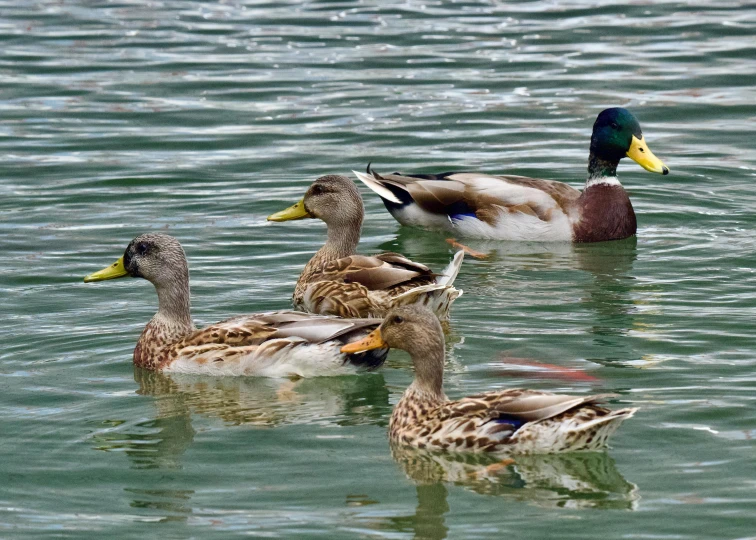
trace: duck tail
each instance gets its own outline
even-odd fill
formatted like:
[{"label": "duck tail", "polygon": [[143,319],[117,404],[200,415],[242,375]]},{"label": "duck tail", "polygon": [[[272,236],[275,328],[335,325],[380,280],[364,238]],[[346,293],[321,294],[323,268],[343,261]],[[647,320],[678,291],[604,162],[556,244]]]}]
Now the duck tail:
[{"label": "duck tail", "polygon": [[392,303],[394,306],[414,304],[424,305],[430,309],[441,319],[448,318],[451,305],[464,292],[452,286],[459,272],[464,256],[464,251],[458,251],[441,274],[436,275],[436,282],[411,289],[394,298]]},{"label": "duck tail", "polygon": [[460,250],[455,253],[453,258],[444,270],[442,274],[439,274],[436,278],[436,283],[443,285],[451,286],[454,282],[460,270],[464,257],[464,250]]},{"label": "duck tail", "polygon": [[463,291],[457,289],[450,284],[442,283],[434,283],[414,288],[392,299],[392,307],[415,304],[422,305],[428,308],[436,314],[440,320],[448,319],[451,306],[456,299],[463,294]]},{"label": "duck tail", "polygon": [[608,414],[583,424],[574,430],[575,433],[585,435],[584,447],[578,449],[589,450],[599,450],[607,445],[608,440],[621,424],[625,420],[633,417],[638,408],[626,408],[609,412]]},{"label": "duck tail", "polygon": [[401,205],[405,203],[380,182],[380,176],[371,169],[368,164],[368,174],[356,171],[352,171],[360,181],[361,181],[369,188],[377,194],[383,199],[390,202]]}]

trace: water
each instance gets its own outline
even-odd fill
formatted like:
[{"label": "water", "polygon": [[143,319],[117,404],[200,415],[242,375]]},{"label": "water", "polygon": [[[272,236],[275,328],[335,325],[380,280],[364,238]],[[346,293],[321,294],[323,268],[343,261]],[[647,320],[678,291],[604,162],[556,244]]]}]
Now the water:
[{"label": "water", "polygon": [[[100,537],[104,535],[227,538],[233,535],[321,538],[544,538],[558,531],[561,538],[754,538],[756,404],[754,320],[754,120],[756,116],[756,10],[746,2],[404,2],[124,2],[0,2],[0,118],[0,280],[3,308],[0,361],[0,537]],[[673,171],[663,178],[624,161],[619,172],[639,215],[639,239],[587,247],[471,243],[493,255],[486,261],[467,260],[457,282],[466,294],[455,304],[445,386],[452,397],[493,388],[525,385],[560,392],[616,392],[615,406],[640,406],[640,414],[623,425],[608,453],[522,459],[494,474],[481,473],[486,460],[444,460],[390,450],[385,432],[390,410],[412,377],[409,358],[397,351],[378,374],[295,381],[169,377],[136,371],[129,360],[137,335],[157,305],[150,284],[130,280],[84,285],[81,277],[114,261],[133,237],[148,230],[166,231],[181,239],[190,259],[194,315],[199,325],[244,312],[286,308],[298,272],[324,238],[324,226],[308,222],[268,224],[264,217],[296,201],[318,175],[364,168],[371,159],[378,170],[437,171],[459,168],[530,175],[583,185],[591,124],[601,108],[620,105],[637,113],[650,147]],[[364,191],[367,213],[361,250],[397,250],[437,268],[452,255],[442,236],[399,227],[372,194]],[[584,370],[589,377],[559,380],[501,361],[508,356]]]}]

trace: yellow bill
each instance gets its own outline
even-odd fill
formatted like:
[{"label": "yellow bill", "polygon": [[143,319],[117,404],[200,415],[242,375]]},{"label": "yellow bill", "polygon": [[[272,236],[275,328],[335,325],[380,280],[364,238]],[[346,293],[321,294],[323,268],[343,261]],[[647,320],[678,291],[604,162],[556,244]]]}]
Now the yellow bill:
[{"label": "yellow bill", "polygon": [[380,328],[377,328],[361,340],[350,343],[345,345],[341,348],[341,352],[346,353],[355,353],[383,347],[387,347],[381,336]]},{"label": "yellow bill", "polygon": [[669,174],[669,168],[649,150],[643,136],[638,140],[633,134],[630,148],[625,155],[636,162],[645,169],[651,172],[659,173],[665,175]]},{"label": "yellow bill", "polygon": [[120,257],[115,263],[99,271],[89,275],[84,278],[84,282],[94,282],[124,277],[129,275],[124,266],[123,257]]},{"label": "yellow bill", "polygon": [[267,220],[278,222],[314,217],[305,209],[304,199],[286,209],[268,216]]}]

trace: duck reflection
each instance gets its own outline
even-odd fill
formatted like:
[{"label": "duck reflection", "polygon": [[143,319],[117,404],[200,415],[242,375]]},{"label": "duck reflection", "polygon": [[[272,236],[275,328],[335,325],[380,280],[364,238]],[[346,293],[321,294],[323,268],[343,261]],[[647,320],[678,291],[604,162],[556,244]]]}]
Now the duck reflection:
[{"label": "duck reflection", "polygon": [[637,486],[625,480],[618,471],[612,458],[606,452],[589,452],[553,455],[515,456],[511,459],[503,461],[491,455],[434,453],[405,446],[392,445],[391,453],[406,475],[418,486],[430,486],[445,482],[455,484],[477,493],[531,503],[541,507],[554,508],[567,508],[636,509],[640,497]]},{"label": "duck reflection", "polygon": [[414,515],[402,516],[394,516],[378,522],[371,522],[371,528],[383,531],[388,530],[400,532],[413,532],[413,540],[442,540],[446,538],[449,530],[445,523],[445,515],[450,509],[447,501],[448,491],[444,483],[418,484],[416,490],[418,503]]},{"label": "duck reflection", "polygon": [[159,373],[135,368],[135,379],[140,385],[138,393],[155,397],[159,415],[163,399],[171,396],[180,400],[187,411],[222,420],[228,425],[243,425],[261,427],[272,427],[286,424],[332,422],[337,425],[355,425],[369,423],[382,423],[389,406],[388,401],[389,393],[382,374],[374,373],[355,376],[311,378],[293,380],[255,377],[214,377]]},{"label": "duck reflection", "polygon": [[192,512],[192,508],[190,504],[191,498],[194,494],[194,490],[164,489],[159,488],[149,489],[125,488],[124,490],[134,498],[130,504],[131,508],[154,510],[158,512],[162,517],[155,521],[162,522],[185,522]]},{"label": "duck reflection", "polygon": [[637,355],[626,338],[630,331],[642,324],[633,291],[639,287],[632,272],[633,264],[637,256],[637,239],[633,237],[622,241],[601,243],[596,245],[575,245],[575,253],[580,269],[592,273],[593,279],[584,286],[583,303],[595,314],[594,323],[590,330],[593,335],[593,345],[602,352],[600,363],[615,362],[629,362],[637,359]]},{"label": "duck reflection", "polygon": [[[633,273],[633,266],[637,258],[637,237],[632,237],[624,240],[592,244],[512,242],[464,239],[464,246],[486,256],[478,262],[469,257],[463,265],[460,287],[469,289],[469,293],[489,299],[486,310],[499,306],[510,309],[517,300],[511,293],[516,280],[517,297],[527,298],[527,307],[579,304],[576,309],[590,312],[592,323],[588,330],[593,337],[593,346],[598,353],[593,360],[603,364],[635,361],[638,357],[627,337],[630,332],[644,327],[637,305],[639,285]],[[447,257],[445,237],[429,232],[401,227],[395,239],[380,245],[382,250],[398,250],[420,260],[432,263],[440,256]],[[518,279],[521,274],[527,274],[527,279]]]},{"label": "duck reflection", "polygon": [[106,451],[122,451],[129,457],[134,469],[181,469],[181,457],[192,443],[196,432],[192,426],[190,412],[181,395],[165,395],[154,401],[157,411],[155,417],[148,420],[128,421],[110,420],[106,422],[106,427],[95,432],[92,437],[96,444],[95,449]]},{"label": "duck reflection", "polygon": [[[385,426],[390,409],[388,389],[381,374],[364,374],[357,376],[312,378],[296,380],[242,377],[211,377],[158,373],[134,367],[134,377],[139,386],[137,394],[151,397],[156,411],[153,418],[131,422],[112,420],[92,435],[97,450],[123,452],[128,456],[134,469],[178,470],[182,468],[182,457],[194,441],[196,432],[192,425],[192,416],[197,414],[222,421],[226,424],[264,429],[286,424],[311,423],[343,425],[374,424]],[[132,496],[131,507],[155,511],[161,521],[186,520],[192,511],[191,500],[193,490],[151,486],[124,488]],[[179,475],[161,476],[163,482],[180,481]]]},{"label": "duck reflection", "polygon": [[389,394],[382,374],[365,374],[357,376],[311,378],[298,380],[242,377],[213,377],[158,373],[135,367],[134,377],[139,386],[137,393],[152,397],[156,411],[155,418],[135,422],[109,421],[107,427],[93,434],[97,449],[109,451],[115,450],[124,451],[131,460],[134,468],[180,468],[181,457],[194,440],[195,433],[191,420],[193,413],[218,419],[230,425],[242,425],[263,428],[296,423],[331,422],[337,425],[384,424],[390,407],[388,402]]}]

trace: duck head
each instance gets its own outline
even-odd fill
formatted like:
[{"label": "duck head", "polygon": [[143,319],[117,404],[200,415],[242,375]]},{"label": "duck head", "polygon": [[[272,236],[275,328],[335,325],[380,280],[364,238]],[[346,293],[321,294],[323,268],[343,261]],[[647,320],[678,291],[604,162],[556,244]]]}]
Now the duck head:
[{"label": "duck head", "polygon": [[409,305],[395,308],[389,311],[380,327],[361,340],[342,346],[341,351],[347,353],[359,352],[382,347],[396,348],[407,351],[411,356],[415,369],[415,376],[417,384],[435,393],[441,393],[445,353],[443,331],[438,319],[428,308],[417,305]]},{"label": "duck head", "polygon": [[347,225],[360,227],[363,219],[364,209],[362,199],[353,181],[342,175],[327,175],[319,178],[310,186],[302,200],[288,208],[268,216],[267,220],[276,222],[310,218],[320,219],[329,225]]},{"label": "duck head", "polygon": [[616,163],[624,157],[628,157],[636,162],[648,171],[665,175],[669,174],[669,168],[649,150],[643,136],[639,122],[626,108],[610,108],[601,112],[594,123],[590,149],[592,155],[606,162]]},{"label": "duck head", "polygon": [[185,254],[181,245],[176,239],[168,235],[157,233],[147,233],[134,238],[125,250],[124,255],[111,265],[84,278],[84,282],[94,282],[126,277],[138,277],[146,279],[158,287],[180,281],[185,281],[188,277],[188,269]]}]

